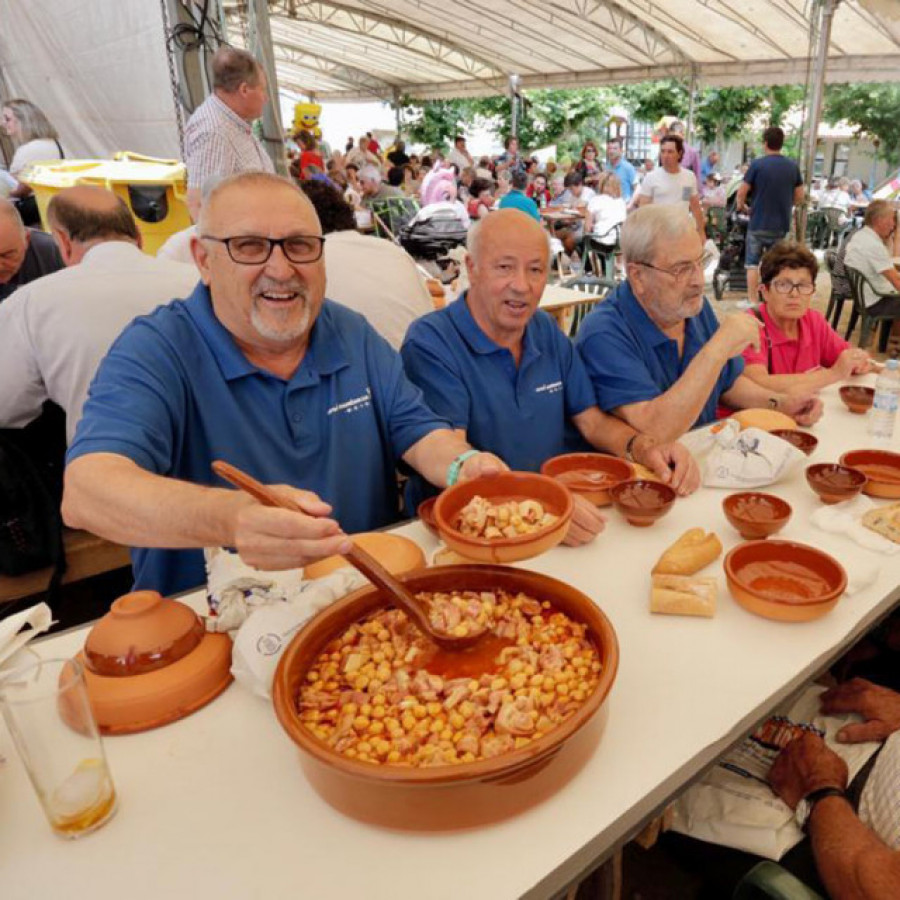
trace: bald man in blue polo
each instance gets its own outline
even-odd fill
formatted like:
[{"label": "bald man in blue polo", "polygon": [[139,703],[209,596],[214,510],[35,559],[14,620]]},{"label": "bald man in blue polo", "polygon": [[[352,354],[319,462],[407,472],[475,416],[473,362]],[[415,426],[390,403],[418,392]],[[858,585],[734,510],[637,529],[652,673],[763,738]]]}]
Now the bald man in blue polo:
[{"label": "bald man in blue polo", "polygon": [[[679,444],[659,444],[624,423],[601,412],[582,360],[551,317],[537,308],[546,283],[550,254],[547,234],[533,219],[517,210],[499,210],[475,225],[469,235],[467,265],[470,283],[468,291],[444,309],[419,318],[410,327],[400,351],[408,377],[423,390],[427,404],[473,446],[497,454],[515,470],[537,471],[546,459],[561,453],[594,448],[644,463],[684,494],[694,490],[700,481],[697,467],[687,450]],[[578,509],[569,542],[582,543],[593,538],[603,526],[601,515],[587,505]],[[407,498],[414,502],[430,493],[428,486],[415,478]]]},{"label": "bald man in blue polo", "polygon": [[[360,315],[326,299],[321,227],[311,203],[292,182],[269,173],[243,173],[220,182],[204,204],[191,250],[203,281],[188,299],[171,302],[128,326],[100,366],[68,456],[63,511],[66,522],[132,547],[136,586],[170,593],[204,584],[203,546],[235,546],[246,563],[265,569],[285,569],[350,549],[347,533],[381,527],[399,519],[396,467],[400,459],[439,487],[458,477],[472,477],[502,468],[497,458],[476,452],[424,403],[420,392],[406,379],[399,356]],[[226,486],[210,469],[219,458],[274,486],[298,511],[269,508]]]}]

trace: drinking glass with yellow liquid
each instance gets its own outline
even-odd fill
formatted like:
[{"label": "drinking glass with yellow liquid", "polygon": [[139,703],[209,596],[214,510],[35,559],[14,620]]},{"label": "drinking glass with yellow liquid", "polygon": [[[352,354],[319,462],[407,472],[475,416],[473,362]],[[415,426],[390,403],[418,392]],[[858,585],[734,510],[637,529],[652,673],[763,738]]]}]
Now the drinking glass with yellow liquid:
[{"label": "drinking glass with yellow liquid", "polygon": [[0,709],[51,827],[62,838],[75,838],[94,831],[110,819],[116,809],[116,794],[106,760],[102,743],[91,709],[81,665],[75,660],[49,659],[0,673]]}]

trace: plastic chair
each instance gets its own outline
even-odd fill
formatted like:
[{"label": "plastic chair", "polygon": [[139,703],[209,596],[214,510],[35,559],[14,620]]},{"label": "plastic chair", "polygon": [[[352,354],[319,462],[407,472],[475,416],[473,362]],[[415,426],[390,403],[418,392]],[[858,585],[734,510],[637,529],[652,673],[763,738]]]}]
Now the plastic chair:
[{"label": "plastic chair", "polygon": [[832,242],[837,246],[851,229],[853,224],[852,218],[848,221],[842,223],[841,220],[846,214],[844,210],[832,207],[827,207],[820,210],[824,217],[825,225],[825,237],[823,245],[825,249],[831,248]]},{"label": "plastic chair", "polygon": [[412,220],[419,211],[419,203],[412,197],[389,197],[379,200],[373,200],[369,206],[373,215],[376,236],[389,239],[399,244],[399,231]]},{"label": "plastic chair", "polygon": [[[616,225],[602,235],[590,234],[585,236],[585,245],[584,262],[590,259],[591,269],[595,276],[602,277],[610,281],[615,281],[615,259],[620,252],[619,239],[622,225]],[[613,235],[615,239],[611,245],[609,239]]]},{"label": "plastic chair", "polygon": [[792,874],[776,863],[769,861],[765,861],[758,864],[746,874],[737,886],[731,900],[804,900],[823,900],[821,895],[812,890]]},{"label": "plastic chair", "polygon": [[707,236],[713,239],[717,246],[721,249],[728,232],[727,217],[726,211],[724,207],[711,207],[707,210],[706,219],[706,228]]},{"label": "plastic chair", "polygon": [[[863,287],[869,280],[859,271],[847,265],[846,270],[851,290],[854,307],[845,336],[848,340],[858,320],[861,320],[859,346],[863,347],[867,346],[873,326],[880,322],[882,326],[879,342],[879,352],[883,353],[886,351],[891,325],[895,320],[900,319],[900,314],[874,316],[869,311],[864,301],[863,292]],[[875,292],[880,297],[897,295],[891,294],[879,294]]]},{"label": "plastic chair", "polygon": [[830,249],[825,252],[825,263],[826,269],[831,277],[831,291],[825,315],[826,319],[835,329],[839,323],[845,301],[852,300],[849,291],[845,291],[841,285],[836,283],[835,266],[837,259],[837,250]]},{"label": "plastic chair", "polygon": [[826,218],[822,211],[808,211],[806,227],[806,242],[808,246],[814,249],[820,249],[824,246],[825,235],[828,230]]},{"label": "plastic chair", "polygon": [[609,292],[616,287],[616,281],[591,275],[583,275],[561,283],[561,287],[578,290],[584,293],[594,295],[596,300],[579,304],[574,307],[573,314],[569,329],[569,337],[575,337],[584,319]]}]

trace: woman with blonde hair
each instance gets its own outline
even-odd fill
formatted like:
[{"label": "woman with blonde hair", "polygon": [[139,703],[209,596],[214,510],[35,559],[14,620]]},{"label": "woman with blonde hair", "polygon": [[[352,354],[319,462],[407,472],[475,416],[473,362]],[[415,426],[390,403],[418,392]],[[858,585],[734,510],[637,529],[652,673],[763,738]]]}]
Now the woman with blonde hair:
[{"label": "woman with blonde hair", "polygon": [[618,176],[610,172],[601,174],[597,194],[588,201],[585,233],[591,233],[599,244],[612,248],[617,243],[618,237],[616,228],[624,222],[627,214],[626,203],[622,197],[621,182]]},{"label": "woman with blonde hair", "polygon": [[18,202],[19,211],[26,225],[40,224],[37,206],[31,187],[19,181],[18,176],[26,167],[36,162],[58,160],[65,157],[55,129],[41,110],[31,102],[23,99],[11,99],[4,102],[0,108],[0,123],[16,147],[9,168],[9,175],[16,180],[16,186],[11,189],[9,196]]}]

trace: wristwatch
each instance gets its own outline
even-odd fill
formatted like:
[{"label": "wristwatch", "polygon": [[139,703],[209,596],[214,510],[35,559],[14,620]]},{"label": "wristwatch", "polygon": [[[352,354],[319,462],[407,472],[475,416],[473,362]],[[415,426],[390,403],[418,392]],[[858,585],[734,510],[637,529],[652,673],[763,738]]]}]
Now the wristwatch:
[{"label": "wristwatch", "polygon": [[776,396],[771,396],[767,401],[769,408],[773,410],[778,410],[779,400]]},{"label": "wristwatch", "polygon": [[636,432],[627,440],[624,451],[624,457],[628,462],[632,463],[636,461],[634,457],[634,446],[640,433]]},{"label": "wristwatch", "polygon": [[839,796],[846,799],[846,791],[835,786],[829,786],[812,791],[799,801],[793,815],[798,826],[805,832],[807,831],[810,818],[815,805],[821,800],[827,797],[835,796]]},{"label": "wristwatch", "polygon": [[457,483],[461,468],[465,461],[481,452],[474,449],[469,449],[456,457],[450,464],[448,468],[446,482],[447,480],[447,487],[452,487]]}]

